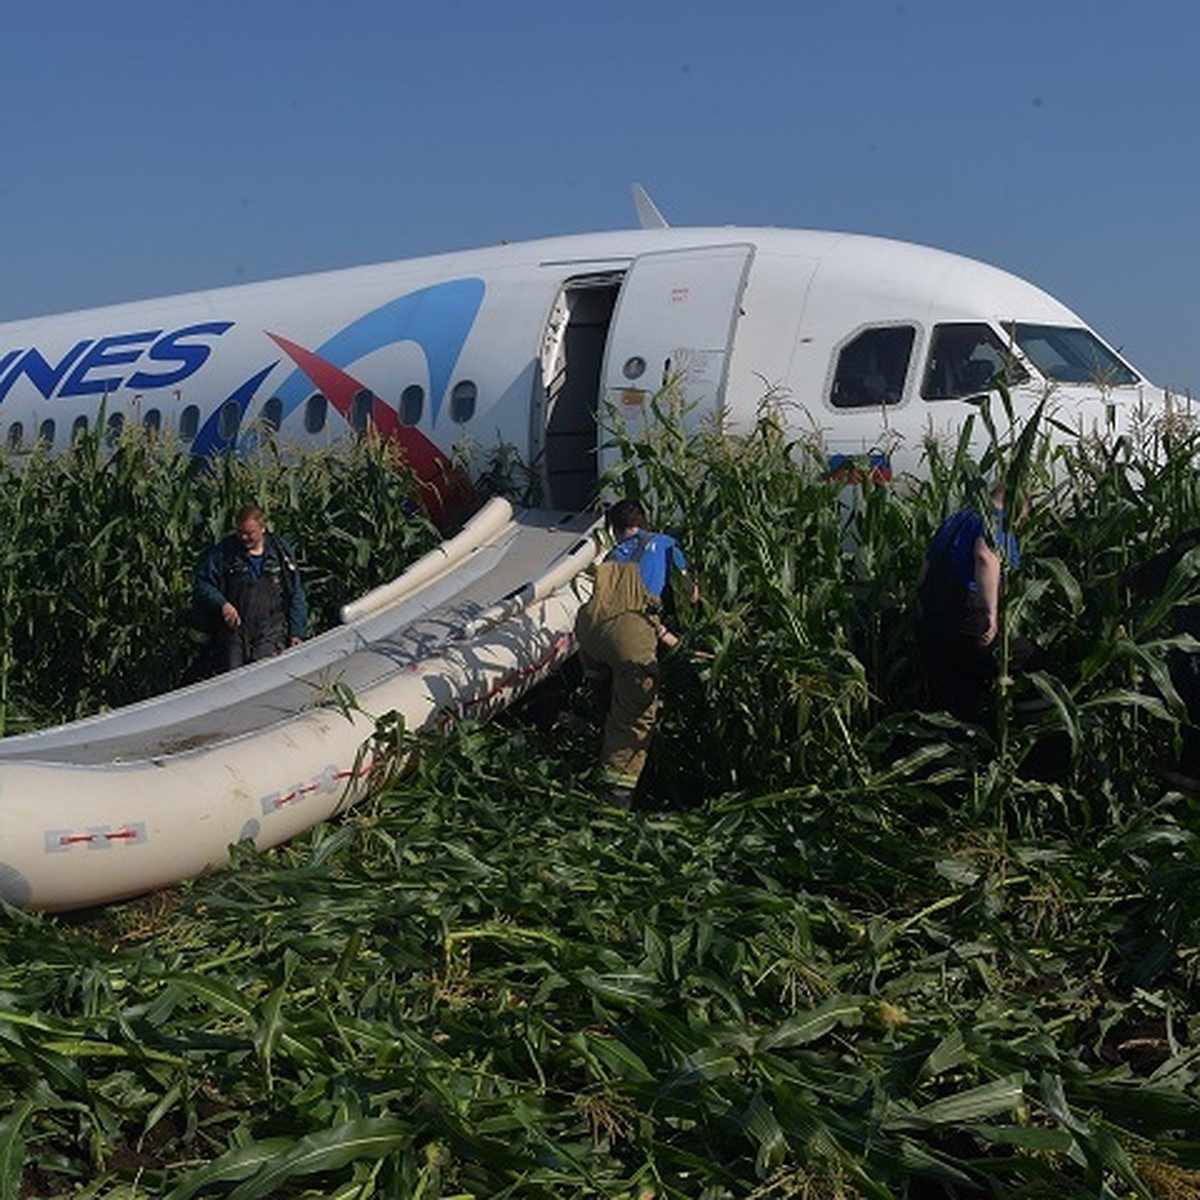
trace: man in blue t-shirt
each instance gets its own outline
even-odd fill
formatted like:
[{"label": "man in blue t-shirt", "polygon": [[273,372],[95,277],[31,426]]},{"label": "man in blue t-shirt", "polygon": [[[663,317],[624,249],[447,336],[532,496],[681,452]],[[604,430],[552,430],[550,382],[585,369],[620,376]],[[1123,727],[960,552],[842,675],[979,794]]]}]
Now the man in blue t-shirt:
[{"label": "man in blue t-shirt", "polygon": [[994,647],[999,628],[1002,560],[1014,567],[1021,561],[1015,534],[1006,527],[1003,485],[998,485],[992,492],[993,513],[991,523],[976,509],[966,508],[952,514],[940,525],[925,555],[918,584],[918,643],[929,683],[931,701],[936,708],[946,709],[962,721],[978,721],[985,695],[996,675]]},{"label": "man in blue t-shirt", "polygon": [[[592,595],[578,613],[575,632],[585,676],[596,682],[611,681],[611,695],[604,731],[601,760],[613,803],[627,808],[645,763],[657,711],[658,670],[657,645],[674,646],[678,639],[662,622],[662,602],[672,569],[687,577],[687,562],[675,538],[645,529],[645,514],[639,502],[627,498],[611,506],[606,519],[616,543],[597,568]],[[696,585],[689,580],[691,599],[696,597]]]}]

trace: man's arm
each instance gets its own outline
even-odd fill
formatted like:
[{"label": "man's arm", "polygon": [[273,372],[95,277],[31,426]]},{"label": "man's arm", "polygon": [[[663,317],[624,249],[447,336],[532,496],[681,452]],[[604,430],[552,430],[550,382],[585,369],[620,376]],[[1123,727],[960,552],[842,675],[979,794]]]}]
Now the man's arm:
[{"label": "man's arm", "polygon": [[974,543],[974,578],[979,594],[983,600],[987,617],[987,626],[980,640],[982,645],[987,646],[993,642],[998,632],[1001,566],[998,555],[988,544],[984,537],[979,536]]},{"label": "man's arm", "polygon": [[221,589],[222,577],[222,553],[220,544],[206,550],[195,572],[193,582],[193,597],[199,607],[217,613],[227,601]]},{"label": "man's arm", "polygon": [[681,577],[687,590],[687,597],[690,602],[695,603],[699,600],[699,586],[697,581],[690,572],[686,557],[677,543],[673,543],[671,547],[671,564]]},{"label": "man's arm", "polygon": [[304,638],[307,633],[308,606],[296,558],[290,546],[284,545],[286,554],[283,568],[289,572],[290,585],[288,591],[288,610],[286,615],[289,638],[293,644]]}]

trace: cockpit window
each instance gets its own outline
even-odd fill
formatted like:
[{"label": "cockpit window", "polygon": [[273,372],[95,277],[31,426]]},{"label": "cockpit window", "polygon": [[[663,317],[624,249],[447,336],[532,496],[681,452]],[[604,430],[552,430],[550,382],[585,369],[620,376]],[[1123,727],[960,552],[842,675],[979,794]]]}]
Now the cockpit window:
[{"label": "cockpit window", "polygon": [[927,400],[943,400],[976,396],[986,393],[997,378],[1010,386],[1027,381],[1028,374],[990,326],[984,323],[945,323],[934,327],[921,394]]},{"label": "cockpit window", "polygon": [[910,326],[887,326],[865,330],[844,346],[839,355],[830,395],[832,405],[841,408],[877,407],[899,403],[902,399],[916,330]]},{"label": "cockpit window", "polygon": [[1012,327],[1017,345],[1038,370],[1048,379],[1064,383],[1083,383],[1106,387],[1128,386],[1139,382],[1139,377],[1086,328],[1015,323]]}]

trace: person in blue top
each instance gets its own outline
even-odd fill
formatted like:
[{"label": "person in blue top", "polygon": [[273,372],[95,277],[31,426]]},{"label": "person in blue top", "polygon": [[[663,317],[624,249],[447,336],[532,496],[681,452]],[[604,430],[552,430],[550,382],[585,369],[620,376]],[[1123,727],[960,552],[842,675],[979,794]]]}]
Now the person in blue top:
[{"label": "person in blue top", "polygon": [[235,515],[235,531],[205,553],[194,579],[195,607],[206,616],[215,636],[212,659],[213,671],[218,673],[276,655],[303,639],[307,622],[307,603],[293,551],[284,541],[268,529],[262,509],[256,504],[244,504]]},{"label": "person in blue top", "polygon": [[964,721],[978,721],[986,693],[996,676],[994,649],[998,633],[1003,563],[1015,568],[1021,559],[1016,537],[1005,521],[1003,484],[993,488],[990,520],[974,508],[965,508],[952,514],[939,527],[926,552],[918,582],[918,644],[927,675],[932,704]]},{"label": "person in blue top", "polygon": [[[601,762],[613,804],[628,808],[645,763],[657,713],[659,672],[657,654],[659,643],[671,647],[679,640],[662,622],[663,599],[673,570],[687,579],[687,560],[674,537],[645,529],[646,514],[637,500],[623,499],[610,507],[606,519],[615,543],[596,570],[593,592],[578,614],[575,633],[585,676],[594,682],[611,682],[610,700],[604,728]],[[697,594],[695,583],[688,578],[689,597],[694,600]]]}]

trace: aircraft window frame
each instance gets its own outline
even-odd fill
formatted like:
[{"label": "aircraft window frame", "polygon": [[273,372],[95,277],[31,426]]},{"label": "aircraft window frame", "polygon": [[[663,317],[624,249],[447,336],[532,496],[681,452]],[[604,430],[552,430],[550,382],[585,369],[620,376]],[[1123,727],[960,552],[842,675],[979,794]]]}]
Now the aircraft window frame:
[{"label": "aircraft window frame", "polygon": [[1042,323],[1014,322],[1005,325],[1024,355],[1048,381],[1065,384],[1088,384],[1102,388],[1134,386],[1141,382],[1140,376],[1086,326],[1071,326]]},{"label": "aircraft window frame", "polygon": [[198,406],[194,404],[188,404],[180,413],[178,430],[180,438],[185,441],[191,441],[198,435],[200,424],[200,411]]},{"label": "aircraft window frame", "polygon": [[277,396],[272,396],[264,404],[260,416],[260,422],[264,429],[273,434],[277,434],[281,428],[283,416],[283,400]]},{"label": "aircraft window frame", "polygon": [[39,427],[38,438],[39,443],[45,448],[49,449],[53,448],[56,434],[56,423],[54,418],[45,418]]},{"label": "aircraft window frame", "polygon": [[479,389],[473,380],[462,380],[455,384],[451,394],[450,411],[450,419],[457,424],[465,424],[471,420],[475,414]]},{"label": "aircraft window frame", "polygon": [[305,404],[304,423],[305,432],[309,434],[318,434],[325,429],[328,416],[328,401],[326,396],[319,392],[315,392],[309,397]]},{"label": "aircraft window frame", "polygon": [[[843,342],[838,349],[827,394],[830,406],[840,410],[874,409],[897,406],[903,402],[917,342],[918,326],[909,322],[892,322],[887,324],[861,327]],[[883,346],[888,360],[880,363],[880,350],[869,345],[872,338],[878,343],[907,339],[907,346]],[[850,355],[860,355],[865,347],[870,349],[872,362],[863,361],[861,365],[851,360]]]},{"label": "aircraft window frame", "polygon": [[425,389],[420,383],[414,383],[405,387],[401,394],[398,406],[398,417],[402,425],[409,426],[415,426],[419,424],[422,418],[425,398]]},{"label": "aircraft window frame", "polygon": [[71,444],[74,445],[77,441],[86,436],[89,430],[89,423],[88,418],[84,413],[74,418],[71,431]]},{"label": "aircraft window frame", "polygon": [[241,421],[241,406],[237,400],[231,399],[224,402],[218,412],[217,431],[219,439],[226,443],[232,443],[236,439]]},{"label": "aircraft window frame", "polygon": [[991,391],[998,377],[1007,386],[1016,386],[1028,382],[1030,377],[1011,345],[1004,342],[994,328],[985,321],[948,321],[935,323],[930,335],[920,392],[923,399],[931,403],[968,399],[985,395]]},{"label": "aircraft window frame", "polygon": [[373,424],[373,414],[375,395],[371,389],[364,388],[357,391],[352,398],[349,415],[351,428],[360,436],[366,433],[368,427]]},{"label": "aircraft window frame", "polygon": [[125,420],[125,414],[119,410],[108,414],[105,422],[104,441],[106,446],[111,448],[117,445],[120,440],[124,430]]},{"label": "aircraft window frame", "polygon": [[142,420],[142,426],[146,433],[153,437],[161,433],[162,425],[162,414],[160,409],[156,407],[151,407],[145,411]]},{"label": "aircraft window frame", "polygon": [[11,451],[21,450],[24,440],[24,429],[23,422],[18,420],[10,423],[7,430],[6,441],[7,448]]}]

